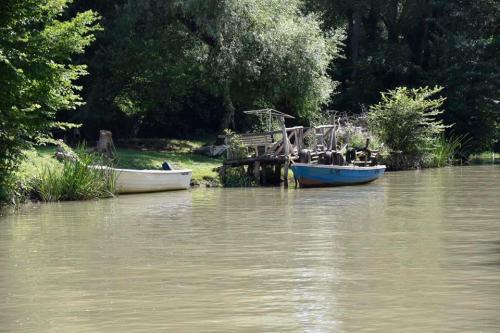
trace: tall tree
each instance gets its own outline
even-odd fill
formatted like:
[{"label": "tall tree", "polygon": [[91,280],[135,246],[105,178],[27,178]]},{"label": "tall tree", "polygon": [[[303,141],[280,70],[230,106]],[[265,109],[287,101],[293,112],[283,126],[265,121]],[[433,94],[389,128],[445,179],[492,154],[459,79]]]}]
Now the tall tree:
[{"label": "tall tree", "polygon": [[[241,116],[236,110],[266,106],[273,106],[306,119],[328,101],[337,84],[326,73],[334,59],[339,57],[342,37],[342,30],[325,32],[320,29],[320,22],[316,14],[304,15],[301,10],[301,1],[226,0],[222,1],[207,0],[171,1],[148,0],[144,1],[130,0],[119,8],[119,12],[100,41],[103,46],[90,70],[99,80],[91,82],[91,86],[97,87],[97,97],[89,99],[88,110],[103,109],[102,104],[114,105],[122,115],[125,110],[131,115],[127,118],[142,119],[145,123],[158,122],[165,128],[184,126],[197,126],[204,117],[215,115],[221,128],[234,126],[234,119]],[[102,75],[105,71],[111,75]]]},{"label": "tall tree", "polygon": [[61,16],[69,0],[5,0],[0,3],[0,85],[0,157],[0,195],[5,196],[11,174],[16,168],[22,155],[22,150],[30,146],[36,139],[46,135],[55,125],[54,120],[57,110],[74,108],[82,103],[77,93],[80,88],[73,83],[85,73],[85,65],[73,65],[71,57],[76,54],[81,54],[94,39],[93,32],[97,30],[97,15],[91,11],[79,13],[69,20],[63,20]]}]

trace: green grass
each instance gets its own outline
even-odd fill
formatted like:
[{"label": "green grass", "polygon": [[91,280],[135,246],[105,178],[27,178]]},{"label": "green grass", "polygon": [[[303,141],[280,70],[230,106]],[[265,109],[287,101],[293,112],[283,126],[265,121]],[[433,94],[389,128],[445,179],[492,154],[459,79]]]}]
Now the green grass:
[{"label": "green grass", "polygon": [[187,149],[171,151],[155,151],[117,148],[117,155],[116,166],[120,168],[139,169],[161,169],[163,161],[168,161],[174,168],[179,169],[187,168],[193,170],[193,180],[199,183],[205,181],[218,181],[218,176],[214,169],[222,165],[222,160],[192,153]]},{"label": "green grass", "polygon": [[475,154],[470,157],[470,161],[474,163],[480,163],[478,164],[487,163],[500,163],[500,153],[488,152],[484,152],[479,154]]},{"label": "green grass", "polygon": [[[213,170],[222,165],[222,159],[219,159],[192,153],[192,150],[202,146],[205,142],[201,141],[175,140],[168,140],[168,150],[164,150],[117,148],[115,166],[119,168],[138,169],[161,169],[164,161],[168,161],[174,168],[179,169],[185,168],[193,170],[193,180],[199,183],[206,181],[218,182],[218,174]],[[39,147],[37,150],[37,157],[36,164],[44,164],[56,162],[51,157],[55,151],[53,147]],[[33,174],[33,163],[25,163],[23,172],[27,174]]]},{"label": "green grass", "polygon": [[[55,147],[42,147],[25,152],[26,156],[14,176],[16,180],[16,187],[14,195],[16,203],[32,199],[40,199],[44,201],[69,200],[75,198],[80,198],[84,199],[88,197],[85,193],[90,193],[92,198],[95,193],[85,190],[99,188],[91,184],[92,177],[87,177],[88,175],[75,165],[58,162],[54,157]],[[176,140],[169,140],[164,150],[156,149],[140,149],[118,148],[114,166],[119,168],[142,169],[161,169],[163,161],[167,161],[177,169],[185,168],[193,170],[193,181],[197,183],[208,183],[212,185],[220,185],[218,174],[214,169],[222,165],[222,160],[192,153],[192,150],[201,146],[204,142],[198,141]]]},{"label": "green grass", "polygon": [[431,166],[437,167],[441,167],[448,166],[453,164],[455,155],[471,140],[464,135],[462,136],[452,135],[447,137],[443,134],[434,142],[434,146],[431,153],[432,157]]},{"label": "green grass", "polygon": [[14,192],[12,196],[15,202],[23,202],[33,197],[34,185],[36,179],[44,169],[54,169],[60,167],[60,163],[56,159],[52,157],[54,153],[54,148],[39,147],[39,149],[26,151],[24,152],[25,157],[21,163],[18,170],[15,172],[14,177],[16,185],[13,189]]},{"label": "green grass", "polygon": [[25,151],[25,159],[24,159],[15,175],[16,183],[16,193],[14,193],[15,201],[20,202],[30,199],[45,201],[83,200],[94,199],[112,196],[114,191],[114,178],[112,173],[104,169],[94,169],[88,168],[89,165],[98,164],[103,164],[103,161],[97,156],[85,153],[82,151],[78,153],[79,158],[77,163],[68,161],[60,162],[53,158],[55,148],[50,148],[42,147],[36,150]]},{"label": "green grass", "polygon": [[[213,170],[222,165],[222,159],[219,159],[192,153],[192,150],[203,145],[203,141],[173,140],[169,140],[169,146],[168,150],[152,150],[121,148],[117,148],[116,154],[115,166],[119,168],[138,169],[161,169],[164,161],[168,161],[174,168],[179,169],[185,168],[193,170],[193,180],[199,183],[206,181],[214,182],[218,182],[218,174]],[[53,147],[39,147],[37,150],[37,157],[36,164],[44,164],[53,162],[51,157],[55,151]],[[24,173],[33,174],[33,163],[25,163]]]}]

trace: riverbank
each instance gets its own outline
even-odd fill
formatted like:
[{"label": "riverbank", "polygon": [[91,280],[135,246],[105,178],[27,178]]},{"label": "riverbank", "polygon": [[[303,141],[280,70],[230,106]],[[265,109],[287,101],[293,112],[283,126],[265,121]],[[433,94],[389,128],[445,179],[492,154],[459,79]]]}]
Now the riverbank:
[{"label": "riverbank", "polygon": [[213,158],[192,152],[203,145],[204,141],[178,140],[168,140],[168,144],[162,147],[140,147],[116,148],[116,167],[131,169],[161,169],[163,162],[167,161],[172,164],[175,169],[190,169],[193,171],[192,182],[192,186],[216,187],[221,186],[217,172],[214,170],[222,165],[222,160],[218,158]]},{"label": "riverbank", "polygon": [[[106,194],[92,195],[95,187],[90,181],[86,183],[87,189],[81,187],[78,183],[80,176],[88,181],[88,177],[85,173],[71,174],[68,171],[70,165],[59,162],[54,157],[56,149],[52,146],[45,146],[24,152],[25,156],[19,168],[13,176],[13,184],[8,203],[16,204],[29,201],[43,201],[76,200],[81,197],[97,199],[103,197],[112,196],[112,191]],[[217,187],[221,186],[218,175],[215,169],[222,164],[221,159],[213,158],[193,153],[194,149],[201,147],[204,142],[198,141],[176,140],[167,140],[168,144],[161,147],[137,147],[117,148],[115,157],[111,164],[117,168],[136,169],[152,169],[160,170],[166,160],[176,169],[191,169],[193,173],[191,187]],[[45,200],[44,193],[49,192],[51,197],[55,189],[62,199]],[[76,191],[83,192],[74,197],[72,196],[66,199],[67,191]],[[63,184],[65,179],[71,184]],[[93,162],[100,164],[98,160]]]},{"label": "riverbank", "polygon": [[[117,168],[136,169],[155,169],[160,170],[163,162],[167,161],[177,169],[189,169],[193,170],[192,186],[200,186],[215,187],[220,185],[217,173],[214,169],[221,165],[222,160],[193,153],[193,149],[200,147],[202,143],[197,141],[177,140],[171,140],[176,143],[169,147],[168,150],[154,150],[147,148],[116,148],[116,157],[114,163]],[[55,151],[55,147],[40,147],[33,151],[27,152],[28,157],[22,164],[19,174],[24,180],[34,175],[40,169],[47,166],[54,166],[57,161],[53,158]]]},{"label": "riverbank", "polygon": [[[192,152],[203,145],[205,141],[183,140],[157,140],[153,141],[141,140],[140,142],[126,143],[116,149],[116,157],[113,163],[116,167],[132,169],[161,169],[162,163],[166,160],[178,169],[185,168],[193,170],[192,187],[221,187],[220,179],[215,169],[222,165],[222,159],[209,157]],[[38,199],[33,197],[33,185],[42,170],[50,168],[55,169],[62,168],[62,164],[54,158],[55,147],[39,147],[35,150],[26,152],[27,156],[16,175],[17,186],[14,201],[19,202]],[[486,153],[471,156],[470,163],[475,164],[499,163],[498,154]],[[290,173],[288,178],[292,179],[294,175]]]}]

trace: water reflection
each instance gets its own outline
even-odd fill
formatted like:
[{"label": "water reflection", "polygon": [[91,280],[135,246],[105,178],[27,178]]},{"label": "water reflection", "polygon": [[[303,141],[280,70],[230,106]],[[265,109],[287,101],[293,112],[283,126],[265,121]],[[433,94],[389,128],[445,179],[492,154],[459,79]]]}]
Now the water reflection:
[{"label": "water reflection", "polygon": [[500,171],[498,167],[483,166],[387,174],[382,180],[367,186],[295,190],[271,189],[211,189],[149,195],[123,196],[115,200],[30,206],[0,219],[0,332],[139,332],[164,330],[178,332],[221,332],[242,331],[257,332],[408,331],[474,331],[495,332],[500,330],[500,286],[498,241],[500,234]]}]

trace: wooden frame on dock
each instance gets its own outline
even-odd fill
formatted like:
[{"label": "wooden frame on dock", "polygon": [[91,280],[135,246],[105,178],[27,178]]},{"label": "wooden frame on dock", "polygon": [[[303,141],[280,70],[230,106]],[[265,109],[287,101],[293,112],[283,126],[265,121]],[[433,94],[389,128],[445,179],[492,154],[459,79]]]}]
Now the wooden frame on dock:
[{"label": "wooden frame on dock", "polygon": [[[247,166],[247,174],[252,175],[258,184],[280,184],[282,169],[284,186],[288,187],[288,171],[291,163],[298,161],[302,163],[311,163],[343,165],[345,161],[343,155],[346,155],[349,137],[341,134],[341,119],[336,112],[331,112],[331,124],[320,125],[308,128],[301,126],[287,128],[285,123],[286,119],[294,119],[294,117],[273,109],[244,111],[245,114],[267,117],[268,131],[256,133],[230,134],[225,137],[225,141],[228,147],[227,159],[224,163],[224,168]],[[231,158],[236,155],[231,150],[231,141],[233,136],[238,138],[238,142],[248,152],[245,157]],[[361,150],[365,161],[356,162],[367,165],[372,154],[368,149],[368,140],[367,146]],[[273,120],[280,124],[280,130],[273,130],[272,126]],[[271,173],[267,168],[274,167],[272,180],[265,176]],[[354,149],[354,159],[356,159],[356,153]],[[343,147],[338,147],[341,142]]]},{"label": "wooden frame on dock", "polygon": [[[239,140],[247,149],[249,153],[247,157],[235,159],[229,157],[234,155],[228,150],[228,159],[224,162],[224,167],[248,166],[253,169],[253,176],[258,183],[265,185],[268,183],[267,179],[263,179],[266,174],[265,169],[268,167],[274,167],[274,175],[272,183],[279,182],[281,177],[281,169],[283,169],[283,175],[284,185],[288,187],[288,170],[291,162],[298,160],[300,151],[304,146],[304,128],[300,126],[290,128],[286,128],[285,119],[294,119],[294,117],[285,113],[272,109],[256,110],[244,111],[245,114],[254,115],[268,118],[268,132],[255,133],[233,134],[226,137],[226,143],[229,144],[233,135],[237,135]],[[281,126],[281,131],[272,131],[272,119],[278,120]]]}]

